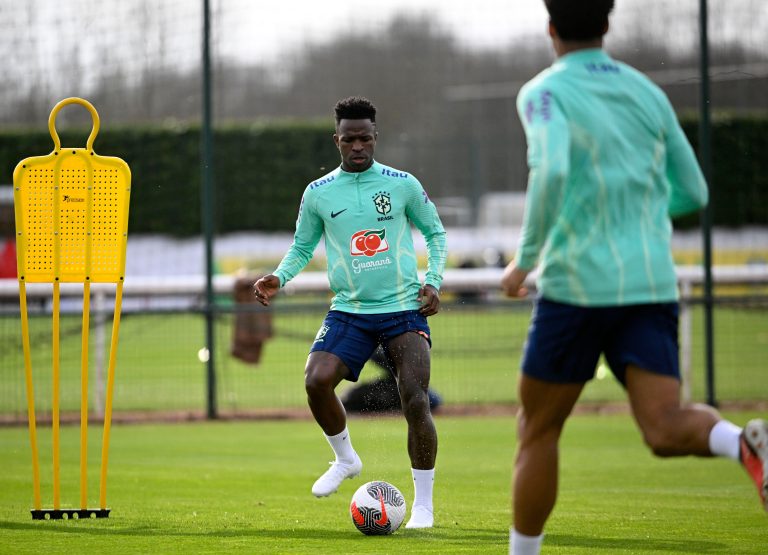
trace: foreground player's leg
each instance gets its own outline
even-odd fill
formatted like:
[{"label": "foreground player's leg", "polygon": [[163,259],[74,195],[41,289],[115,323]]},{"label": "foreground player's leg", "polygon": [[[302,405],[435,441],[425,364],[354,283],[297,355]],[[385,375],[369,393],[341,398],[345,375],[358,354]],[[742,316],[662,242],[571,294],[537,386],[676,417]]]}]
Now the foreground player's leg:
[{"label": "foreground player's leg", "polygon": [[308,396],[309,405],[315,419],[322,429],[335,455],[335,460],[330,463],[330,468],[313,484],[312,493],[319,498],[335,493],[344,480],[358,476],[362,468],[362,462],[352,446],[351,440],[346,425],[346,413],[341,402],[335,393],[335,388],[349,371],[336,355],[320,351],[310,353],[305,373],[305,386]]},{"label": "foreground player's leg", "polygon": [[704,457],[715,455],[710,448],[710,436],[714,427],[722,419],[713,407],[701,404],[680,406],[680,382],[677,378],[647,371],[631,365],[626,369],[626,386],[633,414],[642,434],[645,442],[655,455],[665,457],[693,455]]},{"label": "foreground player's leg", "polygon": [[428,340],[416,333],[408,332],[391,340],[387,345],[388,353],[397,368],[398,386],[404,415],[408,425],[408,451],[411,462],[414,485],[414,499],[409,520],[406,524],[406,528],[430,528],[434,525],[433,495],[434,473],[437,448],[437,435],[430,409],[428,393],[430,374],[430,356]]},{"label": "foreground player's leg", "polygon": [[584,387],[582,383],[563,384],[546,382],[522,374],[519,384],[519,397],[521,405],[518,417],[518,443],[513,482],[513,522],[514,528],[511,532],[510,553],[517,544],[515,555],[538,554],[544,526],[555,505],[558,485],[558,443],[564,424]]},{"label": "foreground player's leg", "polygon": [[697,404],[681,408],[679,398],[679,381],[671,377],[658,375],[630,366],[627,370],[627,386],[634,415],[643,434],[645,441],[657,456],[721,456],[740,461],[756,485],[764,508],[768,511],[768,424],[762,420],[753,420],[743,429],[723,419],[716,410],[709,406]]}]

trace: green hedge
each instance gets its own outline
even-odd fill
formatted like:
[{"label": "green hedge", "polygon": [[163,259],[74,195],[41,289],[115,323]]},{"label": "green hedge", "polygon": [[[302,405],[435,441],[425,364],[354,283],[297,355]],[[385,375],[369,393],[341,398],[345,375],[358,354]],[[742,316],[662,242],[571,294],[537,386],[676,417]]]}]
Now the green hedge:
[{"label": "green hedge", "polygon": [[216,184],[217,205],[220,211],[216,218],[219,232],[254,229],[266,231],[279,230],[293,230],[302,193],[308,183],[329,172],[339,164],[339,154],[332,140],[332,127],[317,125],[296,125],[277,127],[266,127],[253,131],[240,128],[218,131],[215,136]]},{"label": "green hedge", "polygon": [[[331,139],[332,128],[326,123],[303,122],[219,128],[214,132],[215,220],[217,234],[243,230],[288,231],[293,229],[300,197],[305,185],[338,165],[339,157]],[[122,157],[131,167],[133,183],[129,228],[132,233],[159,233],[180,236],[197,235],[200,231],[200,127],[132,127],[102,130],[93,146],[97,153]],[[768,225],[768,115],[719,117],[713,119],[713,221],[719,226]],[[40,130],[5,130],[0,133],[0,167],[5,174],[0,183],[11,183],[13,169],[22,158],[50,153],[53,143],[44,127]],[[62,146],[84,146],[88,131],[61,132]],[[692,143],[697,144],[698,130],[695,118],[683,118],[683,126]],[[699,218],[695,214],[675,223],[679,226],[695,225]],[[433,186],[432,197],[440,197],[441,191]]]},{"label": "green hedge", "polygon": [[[712,170],[711,204],[714,225],[730,227],[768,224],[768,114],[749,116],[721,115],[713,117],[711,138]],[[698,119],[691,117],[684,117],[681,121],[685,132],[695,149],[698,145]]]}]

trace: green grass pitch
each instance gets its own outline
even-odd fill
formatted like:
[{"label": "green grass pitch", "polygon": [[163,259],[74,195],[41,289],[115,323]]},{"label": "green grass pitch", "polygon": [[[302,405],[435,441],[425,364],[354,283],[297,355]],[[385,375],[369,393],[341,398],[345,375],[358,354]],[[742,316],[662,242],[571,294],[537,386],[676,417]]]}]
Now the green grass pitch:
[{"label": "green grass pitch", "polygon": [[[345,482],[337,495],[317,500],[310,494],[311,483],[324,469],[331,453],[315,423],[307,420],[124,425],[113,427],[109,471],[108,502],[113,514],[109,519],[86,521],[31,521],[32,489],[28,434],[25,427],[0,427],[0,553],[98,554],[174,554],[223,553],[314,554],[507,553],[511,465],[514,454],[515,420],[509,417],[436,417],[440,441],[435,489],[436,527],[430,530],[400,530],[388,537],[365,537],[354,528],[348,513],[349,498],[361,482],[381,478],[400,487],[410,504],[413,495],[405,444],[405,423],[398,417],[350,419],[353,441],[365,464],[361,478]],[[656,459],[644,448],[629,415],[577,415],[570,420],[563,435],[561,492],[555,512],[548,525],[543,554],[765,553],[768,517],[761,509],[754,486],[735,462],[721,459]],[[78,499],[78,426],[62,429],[62,503],[71,507]],[[50,506],[50,430],[42,428],[40,442],[44,504]],[[91,427],[90,461],[97,464],[101,441],[96,425]],[[91,506],[98,497],[98,471],[94,463],[88,472]],[[728,414],[740,424],[756,414]]]}]

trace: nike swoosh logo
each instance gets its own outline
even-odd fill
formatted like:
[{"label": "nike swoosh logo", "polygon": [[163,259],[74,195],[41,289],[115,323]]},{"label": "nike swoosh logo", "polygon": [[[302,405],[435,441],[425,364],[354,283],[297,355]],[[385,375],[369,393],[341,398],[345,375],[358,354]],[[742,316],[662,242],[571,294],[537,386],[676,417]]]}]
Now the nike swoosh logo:
[{"label": "nike swoosh logo", "polygon": [[380,490],[379,493],[379,498],[381,506],[381,518],[373,520],[377,525],[384,526],[387,524],[388,520],[385,504]]},{"label": "nike swoosh logo", "polygon": [[348,209],[344,209],[338,212],[331,212],[331,218],[335,218],[336,217],[347,210]]},{"label": "nike swoosh logo", "polygon": [[365,518],[359,510],[355,502],[353,501],[350,508],[352,516],[356,523],[360,526],[365,526]]}]

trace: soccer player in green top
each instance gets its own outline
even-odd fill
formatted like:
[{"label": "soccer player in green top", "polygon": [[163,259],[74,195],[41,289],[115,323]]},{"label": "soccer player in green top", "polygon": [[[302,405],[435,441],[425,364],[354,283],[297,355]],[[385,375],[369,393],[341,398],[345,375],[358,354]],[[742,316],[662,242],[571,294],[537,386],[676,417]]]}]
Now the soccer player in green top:
[{"label": "soccer player in green top", "polygon": [[525,296],[524,280],[535,265],[539,265],[538,292],[523,358],[519,390],[518,446],[513,489],[513,527],[510,531],[510,554],[539,554],[544,524],[555,506],[558,483],[558,443],[562,428],[587,381],[592,378],[601,353],[628,394],[631,410],[648,447],[658,456],[724,456],[741,461],[757,485],[764,505],[768,486],[768,428],[763,420],[752,420],[743,429],[723,419],[713,408],[703,405],[681,406],[678,358],[678,291],[670,244],[672,227],[670,217],[700,209],[708,201],[707,187],[692,150],[664,93],[639,71],[613,59],[601,48],[614,0],[544,0],[550,17],[549,32],[558,59],[521,89],[517,102],[528,145],[529,178],[524,219],[516,259],[505,269],[501,287],[509,297]]},{"label": "soccer player in green top", "polygon": [[[428,391],[430,375],[430,332],[426,317],[437,314],[440,304],[439,291],[446,258],[445,233],[435,207],[417,179],[409,173],[383,165],[373,159],[377,136],[375,106],[363,97],[349,97],[335,105],[336,132],[333,137],[341,156],[341,166],[306,187],[299,211],[293,243],[273,274],[262,277],[254,285],[256,297],[263,305],[308,264],[321,237],[325,240],[329,282],[335,296],[310,350],[305,371],[305,385],[311,410],[337,457],[312,487],[313,494],[320,497],[335,493],[343,480],[359,475],[363,464],[352,446],[343,406],[334,390],[342,380],[357,381],[363,366],[380,344],[394,364],[404,414],[409,428],[407,444],[416,494],[406,528],[426,528],[434,526],[432,496],[437,445],[437,437],[429,406]],[[411,223],[424,235],[428,253],[427,271],[423,285],[419,280]]]}]

